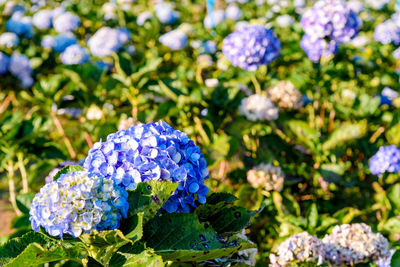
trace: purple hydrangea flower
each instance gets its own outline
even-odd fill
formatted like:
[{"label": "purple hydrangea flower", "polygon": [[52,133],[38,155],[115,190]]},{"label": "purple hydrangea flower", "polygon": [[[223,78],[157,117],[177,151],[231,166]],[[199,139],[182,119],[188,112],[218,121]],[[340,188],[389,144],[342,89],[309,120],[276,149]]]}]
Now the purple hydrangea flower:
[{"label": "purple hydrangea flower", "polygon": [[234,20],[239,20],[241,18],[242,14],[242,12],[239,6],[235,4],[230,4],[226,9],[225,13],[227,18]]},{"label": "purple hydrangea flower", "polygon": [[53,36],[47,35],[43,37],[41,41],[41,46],[46,49],[52,49],[54,47],[55,43],[55,38]]},{"label": "purple hydrangea flower", "polygon": [[18,46],[19,42],[19,36],[12,32],[5,32],[0,35],[0,45],[8,48],[12,48]]},{"label": "purple hydrangea flower", "polygon": [[157,18],[159,19],[161,23],[166,24],[173,24],[179,17],[180,16],[179,13],[172,8],[171,4],[165,3],[160,3],[156,5],[155,6],[155,10]]},{"label": "purple hydrangea flower", "polygon": [[74,30],[77,29],[80,24],[80,20],[78,16],[70,12],[66,12],[54,18],[53,25],[54,28],[57,32],[62,33],[69,32]]},{"label": "purple hydrangea flower", "polygon": [[33,80],[31,76],[33,71],[31,65],[30,66],[30,61],[25,55],[16,53],[13,53],[10,59],[9,67],[9,71],[20,80],[22,86],[24,87],[28,87],[32,86],[33,82]]},{"label": "purple hydrangea flower", "polygon": [[10,60],[8,56],[2,52],[0,52],[0,75],[5,74],[7,71],[8,73],[9,64]]},{"label": "purple hydrangea flower", "polygon": [[384,146],[379,148],[378,152],[370,159],[369,163],[369,167],[372,174],[377,175],[381,175],[387,172],[391,173],[395,173],[400,171],[400,151],[397,147],[393,145],[388,145],[390,146]]},{"label": "purple hydrangea flower", "polygon": [[166,33],[160,36],[159,40],[163,45],[167,46],[172,50],[179,50],[185,48],[188,42],[188,38],[186,34],[181,30],[177,29]]},{"label": "purple hydrangea flower", "polygon": [[54,39],[54,45],[53,47],[54,51],[58,52],[62,52],[68,47],[72,45],[77,43],[77,40],[73,33],[67,32],[68,33],[64,33],[57,35]]},{"label": "purple hydrangea flower", "polygon": [[121,218],[126,217],[129,206],[127,199],[128,195],[127,191],[116,185],[112,180],[106,179],[100,175],[89,173],[85,171],[79,171],[71,173],[63,174],[55,181],[46,184],[34,198],[30,208],[30,219],[33,230],[38,231],[42,227],[52,236],[58,236],[62,238],[64,234],[69,234],[76,238],[83,233],[89,233],[94,230],[110,230],[119,228]]},{"label": "purple hydrangea flower", "polygon": [[93,55],[99,57],[104,57],[111,56],[115,52],[119,51],[122,47],[124,43],[124,40],[126,40],[126,36],[124,32],[117,29],[113,29],[109,27],[104,27],[100,29],[89,39],[88,44],[90,50]]},{"label": "purple hydrangea flower", "polygon": [[60,56],[62,63],[66,65],[70,65],[83,64],[89,61],[89,55],[85,48],[84,48],[77,44],[75,44],[66,48],[64,52],[62,52]]},{"label": "purple hydrangea flower", "polygon": [[[356,13],[348,7],[344,1],[340,0],[335,0],[323,1],[321,0],[316,2],[313,7],[305,12],[300,23],[307,36],[305,38],[303,46],[304,46],[307,54],[313,56],[311,60],[315,62],[319,60],[315,60],[317,55],[323,55],[319,50],[324,43],[328,42],[328,52],[336,53],[336,46],[343,42],[348,42],[358,34],[361,24],[360,20],[358,18]],[[318,51],[313,51],[309,45],[313,43],[318,45]],[[331,43],[332,40],[336,43]],[[322,39],[318,41],[317,39]]]},{"label": "purple hydrangea flower", "polygon": [[118,37],[121,43],[124,44],[130,40],[131,38],[131,31],[130,33],[129,29],[122,27],[116,29],[118,34]]},{"label": "purple hydrangea flower", "polygon": [[42,30],[49,29],[51,28],[52,24],[53,15],[53,11],[49,10],[40,10],[34,14],[32,21],[34,26],[37,28]]},{"label": "purple hydrangea flower", "polygon": [[232,65],[237,66],[245,70],[254,71],[261,65],[268,65],[279,56],[281,47],[279,39],[275,37],[272,31],[260,25],[251,25],[242,27],[229,35],[224,39],[222,51],[225,56],[231,61]]},{"label": "purple hydrangea flower", "polygon": [[391,19],[390,19],[376,26],[374,33],[374,39],[379,42],[383,44],[388,44],[393,42],[396,45],[400,44],[400,27]]},{"label": "purple hydrangea flower", "polygon": [[31,19],[30,17],[24,16],[24,12],[15,12],[11,18],[7,21],[6,25],[6,29],[9,31],[21,36],[23,36],[27,38],[31,38],[33,35],[33,31]]},{"label": "purple hydrangea flower", "polygon": [[157,123],[140,124],[131,127],[126,130],[122,130],[108,136],[106,141],[95,143],[84,163],[84,168],[92,172],[101,174],[106,178],[114,180],[116,184],[130,190],[135,189],[138,183],[153,180],[167,180],[180,183],[175,193],[169,198],[163,208],[168,212],[190,212],[190,207],[195,207],[195,195],[200,203],[205,203],[208,189],[204,184],[204,180],[208,178],[207,164],[200,150],[188,136],[184,133],[174,129],[166,123],[161,121]]},{"label": "purple hydrangea flower", "polygon": [[315,40],[311,35],[305,34],[302,39],[300,43],[301,48],[305,51],[309,59],[314,62],[318,62],[322,56],[327,57],[331,56],[335,54],[338,48],[338,44],[335,40],[330,40],[329,43],[324,39],[316,38]]}]

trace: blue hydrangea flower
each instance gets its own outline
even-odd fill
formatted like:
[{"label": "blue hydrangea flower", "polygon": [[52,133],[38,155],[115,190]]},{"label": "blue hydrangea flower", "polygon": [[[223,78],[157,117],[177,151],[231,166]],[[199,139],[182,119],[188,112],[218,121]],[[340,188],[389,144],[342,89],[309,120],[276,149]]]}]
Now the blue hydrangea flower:
[{"label": "blue hydrangea flower", "polygon": [[188,42],[188,38],[186,34],[182,30],[178,29],[170,31],[164,34],[159,37],[159,41],[164,45],[169,47],[172,50],[179,50],[185,48]]},{"label": "blue hydrangea flower", "polygon": [[388,145],[390,146],[384,146],[379,148],[378,152],[370,159],[369,163],[369,167],[372,174],[377,175],[381,175],[385,173],[386,172],[392,173],[396,173],[400,171],[400,151],[397,147],[393,145]]},{"label": "blue hydrangea flower", "polygon": [[225,13],[227,18],[234,20],[239,20],[242,16],[242,12],[239,6],[235,4],[231,4],[226,8],[226,12]]},{"label": "blue hydrangea flower", "polygon": [[281,47],[279,39],[275,37],[272,31],[260,25],[251,25],[242,27],[229,35],[224,39],[222,51],[225,56],[231,61],[232,65],[237,66],[245,70],[254,71],[261,65],[268,65],[279,56]]},{"label": "blue hydrangea flower", "polygon": [[0,75],[5,74],[7,71],[8,73],[9,64],[10,60],[8,56],[2,52],[0,52]]},{"label": "blue hydrangea flower", "polygon": [[7,30],[16,34],[22,36],[29,38],[33,36],[33,29],[31,19],[30,17],[24,16],[24,12],[15,12],[12,17],[8,20],[6,24],[6,28]]},{"label": "blue hydrangea flower", "polygon": [[[316,2],[313,7],[305,12],[300,22],[302,27],[306,34],[302,41],[304,49],[308,55],[312,56],[312,61],[317,62],[316,58],[317,54],[321,56],[325,53],[320,52],[322,46],[327,47],[327,54],[335,54],[339,44],[343,42],[347,42],[354,38],[358,33],[361,25],[356,13],[348,7],[344,1],[340,0],[335,0],[325,1],[321,0]],[[317,51],[312,51],[311,47],[312,43],[318,46]]]},{"label": "blue hydrangea flower", "polygon": [[155,6],[155,10],[157,18],[159,19],[161,23],[166,24],[173,24],[179,17],[179,13],[172,8],[171,4],[165,3],[161,3],[156,5]]},{"label": "blue hydrangea flower", "polygon": [[210,29],[223,22],[226,20],[226,15],[224,10],[220,10],[214,10],[211,15],[209,14],[205,17],[203,23],[205,27],[206,28]]},{"label": "blue hydrangea flower", "polygon": [[138,16],[136,21],[139,26],[143,26],[145,22],[153,17],[153,14],[152,13],[148,11],[143,11],[145,12],[140,13]]},{"label": "blue hydrangea flower", "polygon": [[396,91],[388,87],[385,87],[382,91],[380,95],[380,99],[381,99],[380,105],[387,105],[391,106],[394,99],[397,99],[395,98],[399,97],[399,93]]},{"label": "blue hydrangea flower", "polygon": [[55,45],[55,38],[53,36],[47,35],[43,37],[41,41],[41,46],[46,49],[52,49]]},{"label": "blue hydrangea flower", "polygon": [[131,33],[130,33],[129,29],[122,27],[116,29],[118,34],[118,37],[121,43],[124,44],[129,41],[130,41],[131,37]]},{"label": "blue hydrangea flower", "polygon": [[19,42],[19,36],[12,32],[5,32],[0,35],[0,46],[3,46],[8,48],[12,48],[18,46]]},{"label": "blue hydrangea flower", "polygon": [[302,39],[300,43],[301,48],[305,51],[309,59],[314,62],[318,62],[319,61],[321,57],[329,57],[333,55],[337,52],[338,47],[338,43],[334,40],[330,40],[329,43],[324,39],[316,38],[315,40],[311,35],[305,34]]},{"label": "blue hydrangea flower", "polygon": [[51,10],[40,10],[34,14],[32,21],[34,26],[39,29],[44,30],[46,29],[50,29],[52,25],[53,13],[53,11]]},{"label": "blue hydrangea flower", "polygon": [[100,175],[96,174],[92,174],[85,171],[79,171],[69,174],[62,174],[56,181],[46,184],[34,198],[30,208],[30,219],[33,230],[38,231],[42,227],[52,236],[58,236],[62,238],[63,234],[69,234],[76,238],[83,233],[89,233],[94,230],[109,230],[119,228],[121,218],[126,217],[129,206],[127,199],[128,197],[127,191],[114,184],[112,180],[106,179]]},{"label": "blue hydrangea flower", "polygon": [[89,40],[88,44],[90,51],[94,56],[100,57],[104,57],[111,56],[115,52],[119,51],[122,48],[124,39],[126,36],[123,31],[117,29],[113,29],[109,27],[100,28]]},{"label": "blue hydrangea flower", "polygon": [[67,33],[63,33],[58,35],[54,38],[54,45],[53,47],[54,51],[58,52],[62,52],[68,47],[72,45],[77,43],[77,39],[76,38],[72,33],[68,32]]},{"label": "blue hydrangea flower", "polygon": [[62,33],[74,31],[76,29],[77,29],[80,24],[80,18],[76,15],[70,12],[66,12],[54,18],[53,25],[54,28],[57,32]]},{"label": "blue hydrangea flower", "polygon": [[389,19],[382,23],[376,26],[376,27],[374,31],[374,39],[379,42],[383,44],[386,44],[393,43],[396,45],[400,44],[400,27],[391,19]]},{"label": "blue hydrangea flower", "polygon": [[92,172],[101,174],[105,177],[113,180],[119,185],[130,190],[134,189],[139,182],[144,182],[152,180],[169,180],[175,182],[179,182],[179,187],[163,207],[168,212],[190,212],[190,207],[196,207],[195,200],[197,194],[197,200],[201,203],[205,203],[208,189],[204,184],[204,180],[208,178],[207,164],[200,150],[188,136],[184,133],[174,129],[163,121],[156,123],[141,124],[131,127],[126,130],[122,130],[108,136],[105,142],[97,142],[89,152],[83,167]]},{"label": "blue hydrangea flower", "polygon": [[20,80],[22,86],[24,87],[28,87],[32,86],[33,82],[33,80],[31,76],[33,71],[33,70],[30,64],[30,60],[24,55],[23,54],[13,53],[10,59],[9,67],[9,71]]},{"label": "blue hydrangea flower", "polygon": [[61,53],[60,58],[63,64],[68,65],[73,65],[86,63],[89,59],[89,55],[85,48],[84,48],[77,44],[75,44],[66,48],[64,52]]}]

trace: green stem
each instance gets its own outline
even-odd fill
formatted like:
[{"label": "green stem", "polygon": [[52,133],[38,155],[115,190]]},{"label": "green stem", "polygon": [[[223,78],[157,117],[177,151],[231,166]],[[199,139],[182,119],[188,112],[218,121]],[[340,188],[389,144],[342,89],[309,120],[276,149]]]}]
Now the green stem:
[{"label": "green stem", "polygon": [[114,251],[116,247],[116,245],[113,245],[106,254],[103,260],[105,266],[108,266],[109,262],[111,258],[114,253]]},{"label": "green stem", "polygon": [[16,202],[15,182],[14,179],[14,167],[12,161],[9,161],[7,171],[7,177],[8,175],[10,201],[12,205],[14,210],[18,216],[22,215],[21,211],[19,210],[17,205]]},{"label": "green stem", "polygon": [[18,161],[18,166],[20,171],[22,182],[22,193],[28,193],[29,189],[27,175],[25,167],[23,161],[23,155],[22,153],[18,153],[17,155]]},{"label": "green stem", "polygon": [[255,73],[251,78],[251,80],[253,84],[255,89],[255,93],[257,94],[261,94],[261,87],[257,80],[256,75],[255,77]]}]

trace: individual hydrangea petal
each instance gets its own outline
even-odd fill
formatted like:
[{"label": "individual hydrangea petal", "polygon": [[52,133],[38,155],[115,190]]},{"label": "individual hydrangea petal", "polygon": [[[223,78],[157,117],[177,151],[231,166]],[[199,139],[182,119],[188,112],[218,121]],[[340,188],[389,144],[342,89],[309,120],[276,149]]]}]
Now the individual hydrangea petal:
[{"label": "individual hydrangea petal", "polygon": [[369,163],[369,167],[372,174],[377,175],[381,175],[386,172],[393,173],[399,172],[400,170],[400,151],[397,147],[393,145],[388,145],[390,146],[384,146],[379,148],[378,152],[370,159]]},{"label": "individual hydrangea petal", "polygon": [[67,47],[65,51],[61,53],[60,57],[63,64],[68,65],[73,65],[86,63],[89,59],[89,55],[85,48],[84,48],[77,44],[75,44],[68,47]]},{"label": "individual hydrangea petal", "polygon": [[224,39],[222,51],[225,56],[231,61],[232,65],[237,66],[245,70],[254,71],[261,65],[268,65],[279,56],[281,47],[279,39],[275,37],[272,31],[260,25],[251,25],[242,27],[229,35]]},{"label": "individual hydrangea petal", "polygon": [[106,230],[117,229],[120,225],[120,219],[126,216],[129,205],[127,200],[128,194],[125,190],[118,186],[111,180],[103,178],[101,175],[89,173],[85,171],[78,171],[78,172],[63,174],[55,181],[46,184],[34,198],[30,208],[30,219],[33,230],[38,231],[41,226],[52,236],[58,236],[62,238],[64,234],[69,234],[76,238],[83,233],[89,233],[94,230]]},{"label": "individual hydrangea petal", "polygon": [[254,94],[242,99],[241,103],[239,107],[239,113],[245,116],[249,120],[253,121],[276,120],[279,114],[279,110],[272,102],[272,101],[265,96],[260,94]]},{"label": "individual hydrangea petal", "polygon": [[175,182],[180,182],[178,188],[175,192],[167,201],[164,208],[167,212],[190,212],[191,207],[195,207],[195,195],[200,203],[204,203],[209,189],[203,183],[208,177],[207,164],[199,148],[188,137],[185,133],[175,130],[165,122],[159,122],[157,123],[140,124],[132,126],[126,130],[121,130],[108,136],[106,141],[95,143],[84,163],[84,168],[91,172],[98,173],[109,179],[113,180],[119,185],[125,188],[132,190],[136,188],[137,183],[153,180],[167,180]]}]

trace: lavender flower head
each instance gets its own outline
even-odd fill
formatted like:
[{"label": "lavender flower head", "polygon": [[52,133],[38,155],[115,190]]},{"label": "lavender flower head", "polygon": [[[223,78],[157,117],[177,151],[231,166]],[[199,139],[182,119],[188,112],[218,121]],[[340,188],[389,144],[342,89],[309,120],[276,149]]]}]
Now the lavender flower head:
[{"label": "lavender flower head", "polygon": [[126,217],[129,204],[127,200],[129,194],[124,189],[114,184],[112,180],[106,179],[100,175],[96,174],[92,174],[85,171],[79,171],[71,173],[63,174],[55,181],[46,184],[34,198],[30,208],[30,219],[33,230],[38,231],[42,227],[52,236],[58,236],[62,238],[64,234],[69,234],[76,238],[83,233],[89,233],[94,230],[106,230],[117,229],[120,225],[120,218]]},{"label": "lavender flower head", "polygon": [[121,31],[117,29],[113,29],[109,27],[100,28],[89,40],[88,45],[90,50],[93,55],[99,57],[104,57],[111,56],[115,52],[119,51],[122,47],[124,43],[126,36]]},{"label": "lavender flower head", "polygon": [[73,65],[86,63],[89,59],[89,55],[85,48],[84,48],[77,44],[75,44],[68,47],[67,47],[65,51],[61,53],[60,57],[63,64],[68,65]]},{"label": "lavender flower head", "polygon": [[179,182],[179,186],[173,195],[165,202],[164,209],[168,212],[190,212],[190,207],[196,207],[195,200],[197,194],[197,200],[201,203],[205,203],[208,189],[204,184],[204,180],[208,178],[207,164],[199,148],[188,137],[185,133],[175,130],[166,123],[162,122],[135,125],[126,130],[122,130],[108,136],[105,142],[97,142],[89,152],[83,167],[91,172],[102,174],[106,178],[111,179],[124,188],[131,190],[135,189],[138,183],[153,180],[167,180],[175,182]]},{"label": "lavender flower head", "polygon": [[54,18],[53,25],[54,29],[58,32],[60,33],[64,33],[73,31],[79,27],[80,23],[80,18],[76,15],[70,12],[66,12]]},{"label": "lavender flower head", "polygon": [[343,265],[348,266],[353,266],[353,264],[375,262],[382,258],[386,258],[390,255],[389,244],[388,240],[379,233],[374,233],[368,225],[361,223],[357,223],[355,224],[345,224],[336,226],[332,229],[332,233],[325,236],[322,240],[326,248],[326,260],[333,264],[341,266]]},{"label": "lavender flower head", "polygon": [[160,3],[154,6],[157,18],[159,19],[161,23],[166,24],[172,24],[180,17],[179,13],[172,8],[171,4],[165,3]]},{"label": "lavender flower head", "polygon": [[223,22],[226,20],[226,15],[224,10],[218,9],[219,10],[214,10],[211,16],[208,14],[204,19],[203,23],[205,27],[210,29]]},{"label": "lavender flower head", "polygon": [[166,33],[160,36],[159,40],[163,45],[167,46],[172,50],[179,50],[185,48],[188,42],[188,38],[186,34],[182,30],[178,29],[177,29]]},{"label": "lavender flower head", "polygon": [[50,29],[52,25],[53,15],[53,11],[49,10],[40,10],[34,14],[32,21],[34,26],[39,29],[44,30]]},{"label": "lavender flower head", "polygon": [[33,80],[31,76],[33,71],[31,65],[30,66],[30,61],[25,55],[16,53],[13,53],[10,59],[9,67],[9,71],[20,80],[22,86],[24,87],[28,87],[32,86],[33,82]]},{"label": "lavender flower head", "polygon": [[260,25],[252,25],[248,26],[242,27],[229,35],[224,39],[223,44],[222,52],[231,62],[233,66],[237,66],[245,70],[254,71],[261,65],[268,65],[279,56],[281,47],[279,39],[275,37],[272,31]]},{"label": "lavender flower head", "polygon": [[242,16],[242,12],[239,6],[235,4],[230,4],[226,9],[225,13],[227,18],[234,20],[239,20]]},{"label": "lavender flower head", "polygon": [[143,26],[145,22],[153,17],[153,14],[152,13],[148,11],[143,11],[145,12],[140,13],[138,16],[136,21],[139,26]]},{"label": "lavender flower head", "polygon": [[70,32],[66,32],[68,33],[62,33],[58,35],[54,38],[54,45],[53,47],[54,51],[58,52],[62,52],[68,47],[72,45],[77,43],[77,40],[75,36]]},{"label": "lavender flower head", "polygon": [[15,33],[11,32],[5,32],[0,35],[0,46],[3,46],[7,48],[12,48],[18,46],[19,42],[19,38]]},{"label": "lavender flower head", "polygon": [[369,167],[372,174],[377,175],[381,175],[385,173],[386,172],[392,173],[396,173],[400,171],[400,151],[397,147],[393,145],[388,145],[390,146],[384,146],[379,148],[378,152],[372,157],[371,158],[369,162]]},{"label": "lavender flower head", "polygon": [[8,56],[2,52],[0,52],[0,75],[5,74],[7,71],[8,73],[9,64],[10,60]]},{"label": "lavender flower head", "polygon": [[307,56],[310,60],[314,62],[318,62],[321,58],[327,58],[332,56],[337,52],[338,48],[338,44],[336,41],[332,40],[331,39],[328,43],[325,39],[315,38],[310,35],[306,34],[305,34],[301,40],[300,45],[302,49],[306,52]]},{"label": "lavender flower head", "polygon": [[278,118],[279,110],[272,102],[270,99],[263,95],[258,94],[254,94],[241,100],[241,103],[239,107],[239,113],[245,116],[248,120],[252,121],[256,121],[275,120]]},{"label": "lavender flower head", "polygon": [[33,36],[33,31],[31,19],[30,17],[24,16],[24,12],[18,11],[13,14],[11,18],[7,21],[6,26],[7,31],[13,32],[14,33],[20,36],[25,36],[23,37],[29,38]]},{"label": "lavender flower head", "polygon": [[374,39],[379,42],[383,44],[386,44],[393,43],[396,45],[400,44],[400,27],[391,19],[389,19],[378,25],[376,27],[374,31]]},{"label": "lavender flower head", "polygon": [[43,37],[41,41],[41,46],[46,49],[52,49],[54,47],[55,43],[55,38],[53,36],[47,35]]},{"label": "lavender flower head", "polygon": [[277,249],[275,254],[270,254],[271,267],[288,266],[293,266],[289,263],[302,262],[313,262],[321,265],[324,261],[324,256],[326,252],[324,244],[318,238],[311,235],[306,232],[302,233],[293,235],[280,244]]}]

